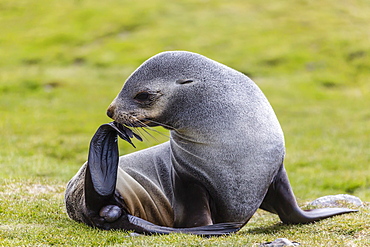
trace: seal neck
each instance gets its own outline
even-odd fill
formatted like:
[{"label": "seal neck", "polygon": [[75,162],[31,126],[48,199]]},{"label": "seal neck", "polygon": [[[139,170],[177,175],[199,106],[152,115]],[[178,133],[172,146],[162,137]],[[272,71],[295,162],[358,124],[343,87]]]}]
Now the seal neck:
[{"label": "seal neck", "polygon": [[[172,151],[176,153],[177,165],[190,167],[196,165],[200,167],[204,165],[205,169],[208,169],[207,163],[217,164],[219,166],[231,166],[242,161],[248,162],[253,159],[264,159],[263,157],[269,156],[273,153],[278,152],[284,152],[284,139],[282,130],[272,108],[265,107],[254,112],[246,109],[233,112],[233,118],[226,121],[215,121],[203,122],[202,125],[196,125],[202,122],[197,120],[190,128],[190,124],[185,128],[172,130],[170,140]],[[187,164],[190,159],[193,164]],[[255,114],[248,114],[248,112],[252,112]],[[226,115],[220,118],[225,119]]]}]

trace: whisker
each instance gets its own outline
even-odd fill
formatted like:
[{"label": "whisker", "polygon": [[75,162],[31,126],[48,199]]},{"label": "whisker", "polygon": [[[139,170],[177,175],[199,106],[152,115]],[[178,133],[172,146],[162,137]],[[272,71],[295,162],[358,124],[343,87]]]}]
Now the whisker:
[{"label": "whisker", "polygon": [[165,137],[170,138],[170,136],[159,131],[153,128],[149,127],[150,130],[155,132]]},{"label": "whisker", "polygon": [[139,128],[135,127],[135,132],[137,132],[139,136],[146,140],[149,140],[146,135],[146,132],[143,132],[141,128]]},{"label": "whisker", "polygon": [[[143,134],[135,128],[134,124],[129,121],[126,121],[124,125],[129,128],[130,128],[131,132],[132,130],[133,135],[134,136],[130,138],[133,138],[134,137],[140,141],[142,141],[141,135]],[[139,134],[136,133],[139,132]]]},{"label": "whisker", "polygon": [[[167,138],[170,138],[170,136],[159,131],[153,128],[148,126],[149,127],[145,127],[152,131],[157,133]],[[149,134],[148,131],[147,133]]]},{"label": "whisker", "polygon": [[[141,131],[142,130],[152,138],[156,141],[158,142],[158,139],[147,131],[144,127],[141,127]],[[150,127],[149,129],[151,129]]]},{"label": "whisker", "polygon": [[149,127],[149,126],[137,118],[133,116],[132,119],[133,117],[134,121],[141,123],[139,124],[143,126],[137,126],[131,125],[134,127],[138,128],[139,127],[143,128],[144,127]]},{"label": "whisker", "polygon": [[134,127],[132,123],[131,122],[128,122],[124,124],[127,125],[129,127]]},{"label": "whisker", "polygon": [[[140,128],[146,133],[150,136],[157,141],[159,140],[156,138],[148,132],[145,128],[146,128],[159,134],[168,138],[171,138],[168,135],[164,134],[161,132],[149,126],[142,121],[138,119],[135,117],[134,116],[135,120],[136,121],[138,122],[142,125],[144,125]],[[152,121],[150,120],[144,119],[146,120],[144,121]]]},{"label": "whisker", "polygon": [[137,118],[134,116],[132,116],[133,120],[140,123],[141,126],[134,126],[136,125],[130,122],[130,126],[133,127],[133,131],[135,131],[139,133],[139,135],[143,137],[144,139],[149,140],[144,133],[145,133],[151,137],[156,141],[159,141],[156,138],[143,128],[151,128],[145,124],[145,123],[141,121]]},{"label": "whisker", "polygon": [[136,128],[134,124],[130,122],[127,125],[133,129],[130,130],[132,130],[134,134],[138,136],[138,137],[135,138],[139,140],[142,141],[141,137],[145,138],[146,139],[147,139],[145,135],[143,134],[139,128]]},{"label": "whisker", "polygon": [[143,120],[148,121],[161,126],[169,129],[171,130],[175,129],[173,127],[159,122],[149,119],[145,119]]},{"label": "whisker", "polygon": [[[149,124],[146,123],[153,123],[157,125],[165,127],[169,129],[173,129],[172,127],[155,121],[154,120],[146,119],[141,120],[136,117],[131,115],[124,119],[124,125],[126,125],[126,127],[130,128],[136,139],[142,141],[142,138],[146,139],[144,140],[149,140],[148,135],[150,137],[157,142],[159,141],[158,138],[157,138],[148,131],[149,130],[153,131],[167,138],[170,138],[170,136],[159,131],[147,125]],[[135,136],[136,134],[138,137]]]},{"label": "whisker", "polygon": [[159,133],[158,131],[152,128],[140,120],[136,118],[136,122],[137,121],[144,126],[139,128],[142,130],[156,141],[158,141],[158,139],[148,132],[145,128],[147,128],[148,129],[156,132]]}]

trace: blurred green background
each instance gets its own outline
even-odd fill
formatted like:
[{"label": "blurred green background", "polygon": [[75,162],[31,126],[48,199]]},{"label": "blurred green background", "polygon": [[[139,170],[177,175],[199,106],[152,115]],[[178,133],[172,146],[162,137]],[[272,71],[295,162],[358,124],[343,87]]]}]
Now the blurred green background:
[{"label": "blurred green background", "polygon": [[[88,142],[98,126],[110,120],[105,116],[106,108],[119,91],[128,75],[146,59],[164,50],[186,50],[200,53],[249,75],[263,90],[276,111],[286,136],[287,152],[286,165],[294,186],[301,197],[310,198],[322,193],[337,192],[353,193],[370,199],[370,174],[369,170],[370,148],[369,80],[370,76],[370,30],[369,25],[370,3],[366,1],[250,1],[116,1],[112,0],[104,1],[81,0],[71,1],[8,1],[0,0],[0,104],[1,116],[0,131],[1,177],[6,178],[35,178],[40,177],[67,181],[86,159]],[[144,148],[165,140],[160,136],[155,140],[149,137],[139,148]],[[125,144],[121,144],[122,153],[134,151]]]},{"label": "blurred green background", "polygon": [[[250,76],[264,92],[274,108],[285,133],[287,152],[285,164],[294,190],[299,200],[306,201],[327,194],[349,193],[358,196],[363,200],[370,201],[370,27],[370,2],[366,0],[315,1],[303,0],[266,1],[250,0],[208,1],[182,0],[178,1],[116,0],[95,1],[91,0],[68,0],[64,1],[48,0],[0,0],[0,173],[2,192],[11,184],[49,184],[62,187],[77,171],[86,159],[90,139],[100,124],[110,121],[105,114],[107,107],[120,90],[125,80],[133,70],[149,57],[166,50],[186,50],[196,52],[227,65]],[[138,150],[165,141],[166,137],[153,133],[155,139],[147,135],[144,143],[136,143]],[[127,144],[120,142],[121,155],[135,150]]]},{"label": "blurred green background", "polygon": [[[337,192],[353,193],[370,199],[370,174],[369,170],[370,148],[369,80],[370,76],[370,30],[369,25],[370,3],[366,1],[258,1],[112,1],[77,0],[73,1],[8,1],[0,0],[0,83],[1,137],[0,144],[1,178],[35,178],[40,177],[67,181],[86,159],[88,143],[96,128],[102,123],[109,121],[104,112],[121,88],[124,81],[135,68],[152,55],[165,50],[187,50],[200,53],[249,75],[262,89],[273,105],[286,135],[287,152],[286,165],[294,186],[301,197],[310,198],[322,193]],[[155,140],[149,137],[139,148],[144,148],[165,140],[160,136]],[[122,154],[133,151],[126,144],[122,144]]]}]

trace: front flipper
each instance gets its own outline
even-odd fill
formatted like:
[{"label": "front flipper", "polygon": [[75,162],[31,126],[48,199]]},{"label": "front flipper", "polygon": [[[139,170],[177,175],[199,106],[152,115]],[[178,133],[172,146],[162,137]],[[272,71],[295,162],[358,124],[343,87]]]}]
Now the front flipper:
[{"label": "front flipper", "polygon": [[287,176],[284,166],[282,165],[274,180],[271,184],[265,197],[260,207],[260,208],[273,213],[278,214],[283,223],[291,224],[308,223],[316,221],[337,215],[354,212],[358,211],[346,208],[328,208],[308,210],[303,210],[298,206]]},{"label": "front flipper", "polygon": [[[122,210],[116,206],[114,207],[116,203],[114,196],[116,184],[119,157],[117,139],[117,134],[123,139],[132,144],[130,137],[132,134],[131,130],[114,122],[101,125],[91,140],[90,145],[88,159],[85,173],[84,190],[85,204],[87,211],[87,216],[90,220],[91,224],[105,229],[110,226],[103,226],[105,222],[112,222],[118,219],[122,214]],[[111,205],[111,207],[106,207],[107,205]]]}]

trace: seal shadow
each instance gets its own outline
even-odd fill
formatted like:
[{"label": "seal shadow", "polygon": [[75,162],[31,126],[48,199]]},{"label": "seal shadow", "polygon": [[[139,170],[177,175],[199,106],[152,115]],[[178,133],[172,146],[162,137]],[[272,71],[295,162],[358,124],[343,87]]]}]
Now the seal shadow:
[{"label": "seal shadow", "polygon": [[255,227],[255,228],[243,230],[243,229],[240,230],[238,234],[242,235],[259,234],[271,234],[279,232],[282,232],[286,230],[290,230],[290,229],[305,225],[308,225],[306,224],[285,224],[281,222],[271,225],[267,226],[265,226]]}]

